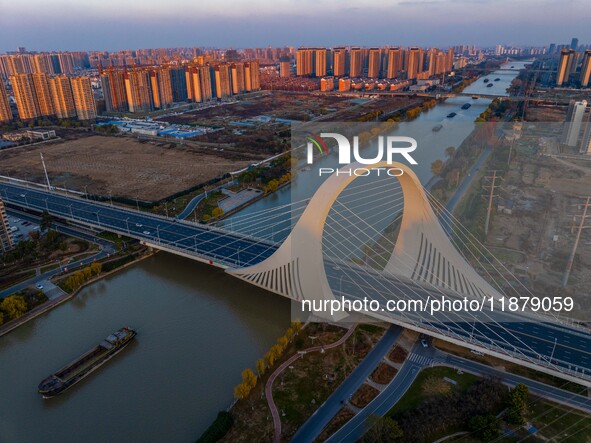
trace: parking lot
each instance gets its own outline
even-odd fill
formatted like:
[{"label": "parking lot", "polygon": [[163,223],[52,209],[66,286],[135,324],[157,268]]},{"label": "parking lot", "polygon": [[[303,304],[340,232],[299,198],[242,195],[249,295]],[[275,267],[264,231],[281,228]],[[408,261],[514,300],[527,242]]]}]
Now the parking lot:
[{"label": "parking lot", "polygon": [[9,221],[15,242],[15,243],[19,243],[21,241],[26,240],[30,238],[30,233],[39,230],[39,226],[29,221],[23,220],[17,217],[13,216],[9,216]]}]

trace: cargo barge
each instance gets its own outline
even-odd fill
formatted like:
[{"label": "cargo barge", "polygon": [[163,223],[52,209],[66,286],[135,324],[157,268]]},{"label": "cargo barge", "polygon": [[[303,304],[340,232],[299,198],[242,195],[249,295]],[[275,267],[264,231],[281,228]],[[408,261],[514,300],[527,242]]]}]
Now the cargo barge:
[{"label": "cargo barge", "polygon": [[124,349],[133,339],[137,333],[132,328],[124,327],[105,338],[101,343],[61,369],[44,379],[38,386],[38,391],[45,398],[50,398],[60,394],[83,379],[108,361]]}]

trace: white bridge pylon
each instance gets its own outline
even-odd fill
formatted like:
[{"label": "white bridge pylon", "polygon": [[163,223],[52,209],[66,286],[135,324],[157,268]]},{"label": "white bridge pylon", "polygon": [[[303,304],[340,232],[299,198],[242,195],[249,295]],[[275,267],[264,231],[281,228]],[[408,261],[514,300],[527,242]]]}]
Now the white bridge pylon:
[{"label": "white bridge pylon", "polygon": [[[391,255],[383,271],[385,275],[411,280],[427,288],[438,288],[470,298],[497,297],[502,296],[471,267],[451,243],[433,210],[423,187],[415,173],[406,164],[381,162],[370,167],[400,169],[404,174],[391,178],[400,182],[404,202],[399,235]],[[343,190],[354,180],[363,177],[344,173],[331,175],[319,188],[313,196],[288,237],[272,256],[257,265],[226,271],[232,275],[260,287],[294,300],[330,300],[335,298],[326,276],[322,246],[323,231],[330,209]],[[368,166],[359,164],[351,164],[344,167],[347,171],[351,168]]]}]

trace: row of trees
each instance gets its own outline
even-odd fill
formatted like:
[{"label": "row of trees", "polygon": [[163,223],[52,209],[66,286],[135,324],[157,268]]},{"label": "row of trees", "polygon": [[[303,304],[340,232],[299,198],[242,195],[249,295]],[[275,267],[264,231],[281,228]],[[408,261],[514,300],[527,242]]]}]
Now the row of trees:
[{"label": "row of trees", "polygon": [[102,264],[95,262],[90,265],[82,269],[83,270],[78,271],[67,277],[61,282],[61,287],[67,292],[71,292],[77,289],[93,277],[101,273],[102,269]]},{"label": "row of trees", "polygon": [[[257,360],[256,365],[256,369],[259,377],[262,377],[266,372],[283,354],[294,337],[301,331],[302,327],[301,322],[293,322],[284,335],[278,338],[277,343],[270,348],[263,358]],[[245,399],[256,385],[257,377],[250,368],[246,368],[242,373],[242,382],[234,388],[234,396],[238,399]]]}]

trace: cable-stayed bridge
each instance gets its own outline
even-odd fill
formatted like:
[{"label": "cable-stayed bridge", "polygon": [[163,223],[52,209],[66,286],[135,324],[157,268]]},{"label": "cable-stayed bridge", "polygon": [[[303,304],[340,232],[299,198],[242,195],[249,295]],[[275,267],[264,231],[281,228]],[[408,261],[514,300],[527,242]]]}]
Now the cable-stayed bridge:
[{"label": "cable-stayed bridge", "polygon": [[[401,164],[395,164],[405,173],[397,178],[388,178],[378,184],[369,182],[353,187],[356,176],[333,175],[325,181],[311,198],[234,218],[223,227],[208,226],[160,216],[85,199],[80,196],[29,186],[11,181],[0,182],[0,196],[9,207],[38,212],[46,211],[56,217],[94,229],[105,230],[135,238],[152,247],[224,268],[228,273],[255,285],[297,301],[309,300],[322,301],[344,297],[349,300],[374,299],[383,307],[390,300],[420,300],[426,303],[437,298],[480,300],[491,298],[497,300],[518,294],[533,296],[525,286],[508,285],[506,269],[450,214],[423,188],[413,171]],[[549,315],[543,316],[533,313],[489,312],[485,309],[477,312],[440,312],[434,315],[422,310],[392,312],[383,309],[364,313],[376,319],[395,323],[488,354],[586,385],[591,387],[591,334],[588,330]],[[362,212],[370,210],[372,217],[364,217]],[[446,231],[455,233],[450,241]]]}]

